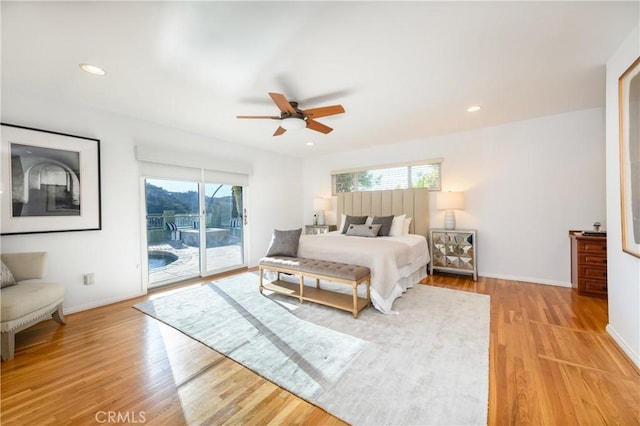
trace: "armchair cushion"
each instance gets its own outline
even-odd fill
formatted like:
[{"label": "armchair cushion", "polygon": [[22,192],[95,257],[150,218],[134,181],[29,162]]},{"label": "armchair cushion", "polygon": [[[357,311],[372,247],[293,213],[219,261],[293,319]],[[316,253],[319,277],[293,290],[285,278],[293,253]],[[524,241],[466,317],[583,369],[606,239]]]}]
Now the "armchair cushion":
[{"label": "armchair cushion", "polygon": [[0,303],[0,321],[4,323],[12,321],[28,315],[50,305],[55,306],[64,300],[64,287],[60,284],[35,280],[22,281],[18,286],[3,288]]}]

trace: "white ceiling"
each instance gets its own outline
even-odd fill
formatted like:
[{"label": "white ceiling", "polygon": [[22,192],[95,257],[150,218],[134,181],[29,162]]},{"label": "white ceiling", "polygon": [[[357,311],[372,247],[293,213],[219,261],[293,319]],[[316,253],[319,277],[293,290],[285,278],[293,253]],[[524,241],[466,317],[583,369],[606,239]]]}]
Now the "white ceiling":
[{"label": "white ceiling", "polygon": [[[173,2],[47,2],[39,3],[2,1],[2,88],[38,92],[47,97],[90,106],[203,134],[214,138],[301,157],[444,134],[567,111],[605,105],[605,64],[608,58],[639,21],[639,2],[352,2]],[[317,120],[336,129],[328,135],[305,129],[273,137],[278,121],[235,119],[236,115],[278,115],[278,110],[267,95],[270,91],[283,93],[291,100],[299,101],[301,109],[341,103],[347,113]],[[91,63],[107,69],[103,78],[81,72],[78,63]],[[473,115],[465,109],[476,103],[484,108]]]}]

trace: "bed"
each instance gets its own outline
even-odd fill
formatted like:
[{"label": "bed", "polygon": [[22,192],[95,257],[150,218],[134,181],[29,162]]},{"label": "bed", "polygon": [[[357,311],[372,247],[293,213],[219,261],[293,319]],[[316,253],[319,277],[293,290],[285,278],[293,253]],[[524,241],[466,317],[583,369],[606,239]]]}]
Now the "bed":
[{"label": "bed", "polygon": [[303,235],[300,239],[298,250],[298,257],[318,259],[367,266],[371,271],[371,297],[374,307],[384,313],[393,313],[392,306],[394,301],[410,288],[426,276],[426,267],[430,260],[427,241],[429,193],[427,189],[415,188],[414,189],[342,193],[338,194],[338,221],[341,222],[342,215],[361,216],[386,216],[393,215],[396,219],[403,215],[411,219],[406,235],[389,236],[372,238],[348,236],[340,232],[340,222],[338,231],[317,235]]}]

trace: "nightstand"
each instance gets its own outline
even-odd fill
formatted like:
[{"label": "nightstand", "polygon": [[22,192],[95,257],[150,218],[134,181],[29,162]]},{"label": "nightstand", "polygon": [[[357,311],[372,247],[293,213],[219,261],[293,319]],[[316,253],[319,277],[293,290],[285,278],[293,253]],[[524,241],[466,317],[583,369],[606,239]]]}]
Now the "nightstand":
[{"label": "nightstand", "polygon": [[468,230],[458,229],[454,230],[438,229],[430,229],[430,252],[431,256],[430,269],[430,275],[435,270],[447,272],[472,275],[474,281],[477,281],[476,240],[476,230]]},{"label": "nightstand", "polygon": [[322,234],[337,230],[337,225],[305,225],[305,234],[310,235],[318,234]]}]

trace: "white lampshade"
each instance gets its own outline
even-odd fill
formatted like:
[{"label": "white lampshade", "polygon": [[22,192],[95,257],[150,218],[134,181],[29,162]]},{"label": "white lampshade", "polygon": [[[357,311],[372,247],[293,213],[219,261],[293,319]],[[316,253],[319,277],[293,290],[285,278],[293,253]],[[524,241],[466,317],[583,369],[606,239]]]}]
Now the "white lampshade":
[{"label": "white lampshade", "polygon": [[446,210],[444,225],[445,229],[451,230],[455,229],[456,223],[454,209],[464,209],[464,192],[439,192],[436,196],[436,209]]},{"label": "white lampshade", "polygon": [[327,198],[315,198],[313,202],[313,209],[316,211],[326,211],[331,209],[331,199]]},{"label": "white lampshade", "polygon": [[445,210],[464,209],[465,201],[463,192],[453,192],[438,192],[436,196],[436,208],[438,209]]},{"label": "white lampshade", "polygon": [[304,119],[296,117],[289,117],[291,118],[286,118],[282,119],[279,126],[287,130],[294,130],[301,129],[306,127],[306,122]]}]

